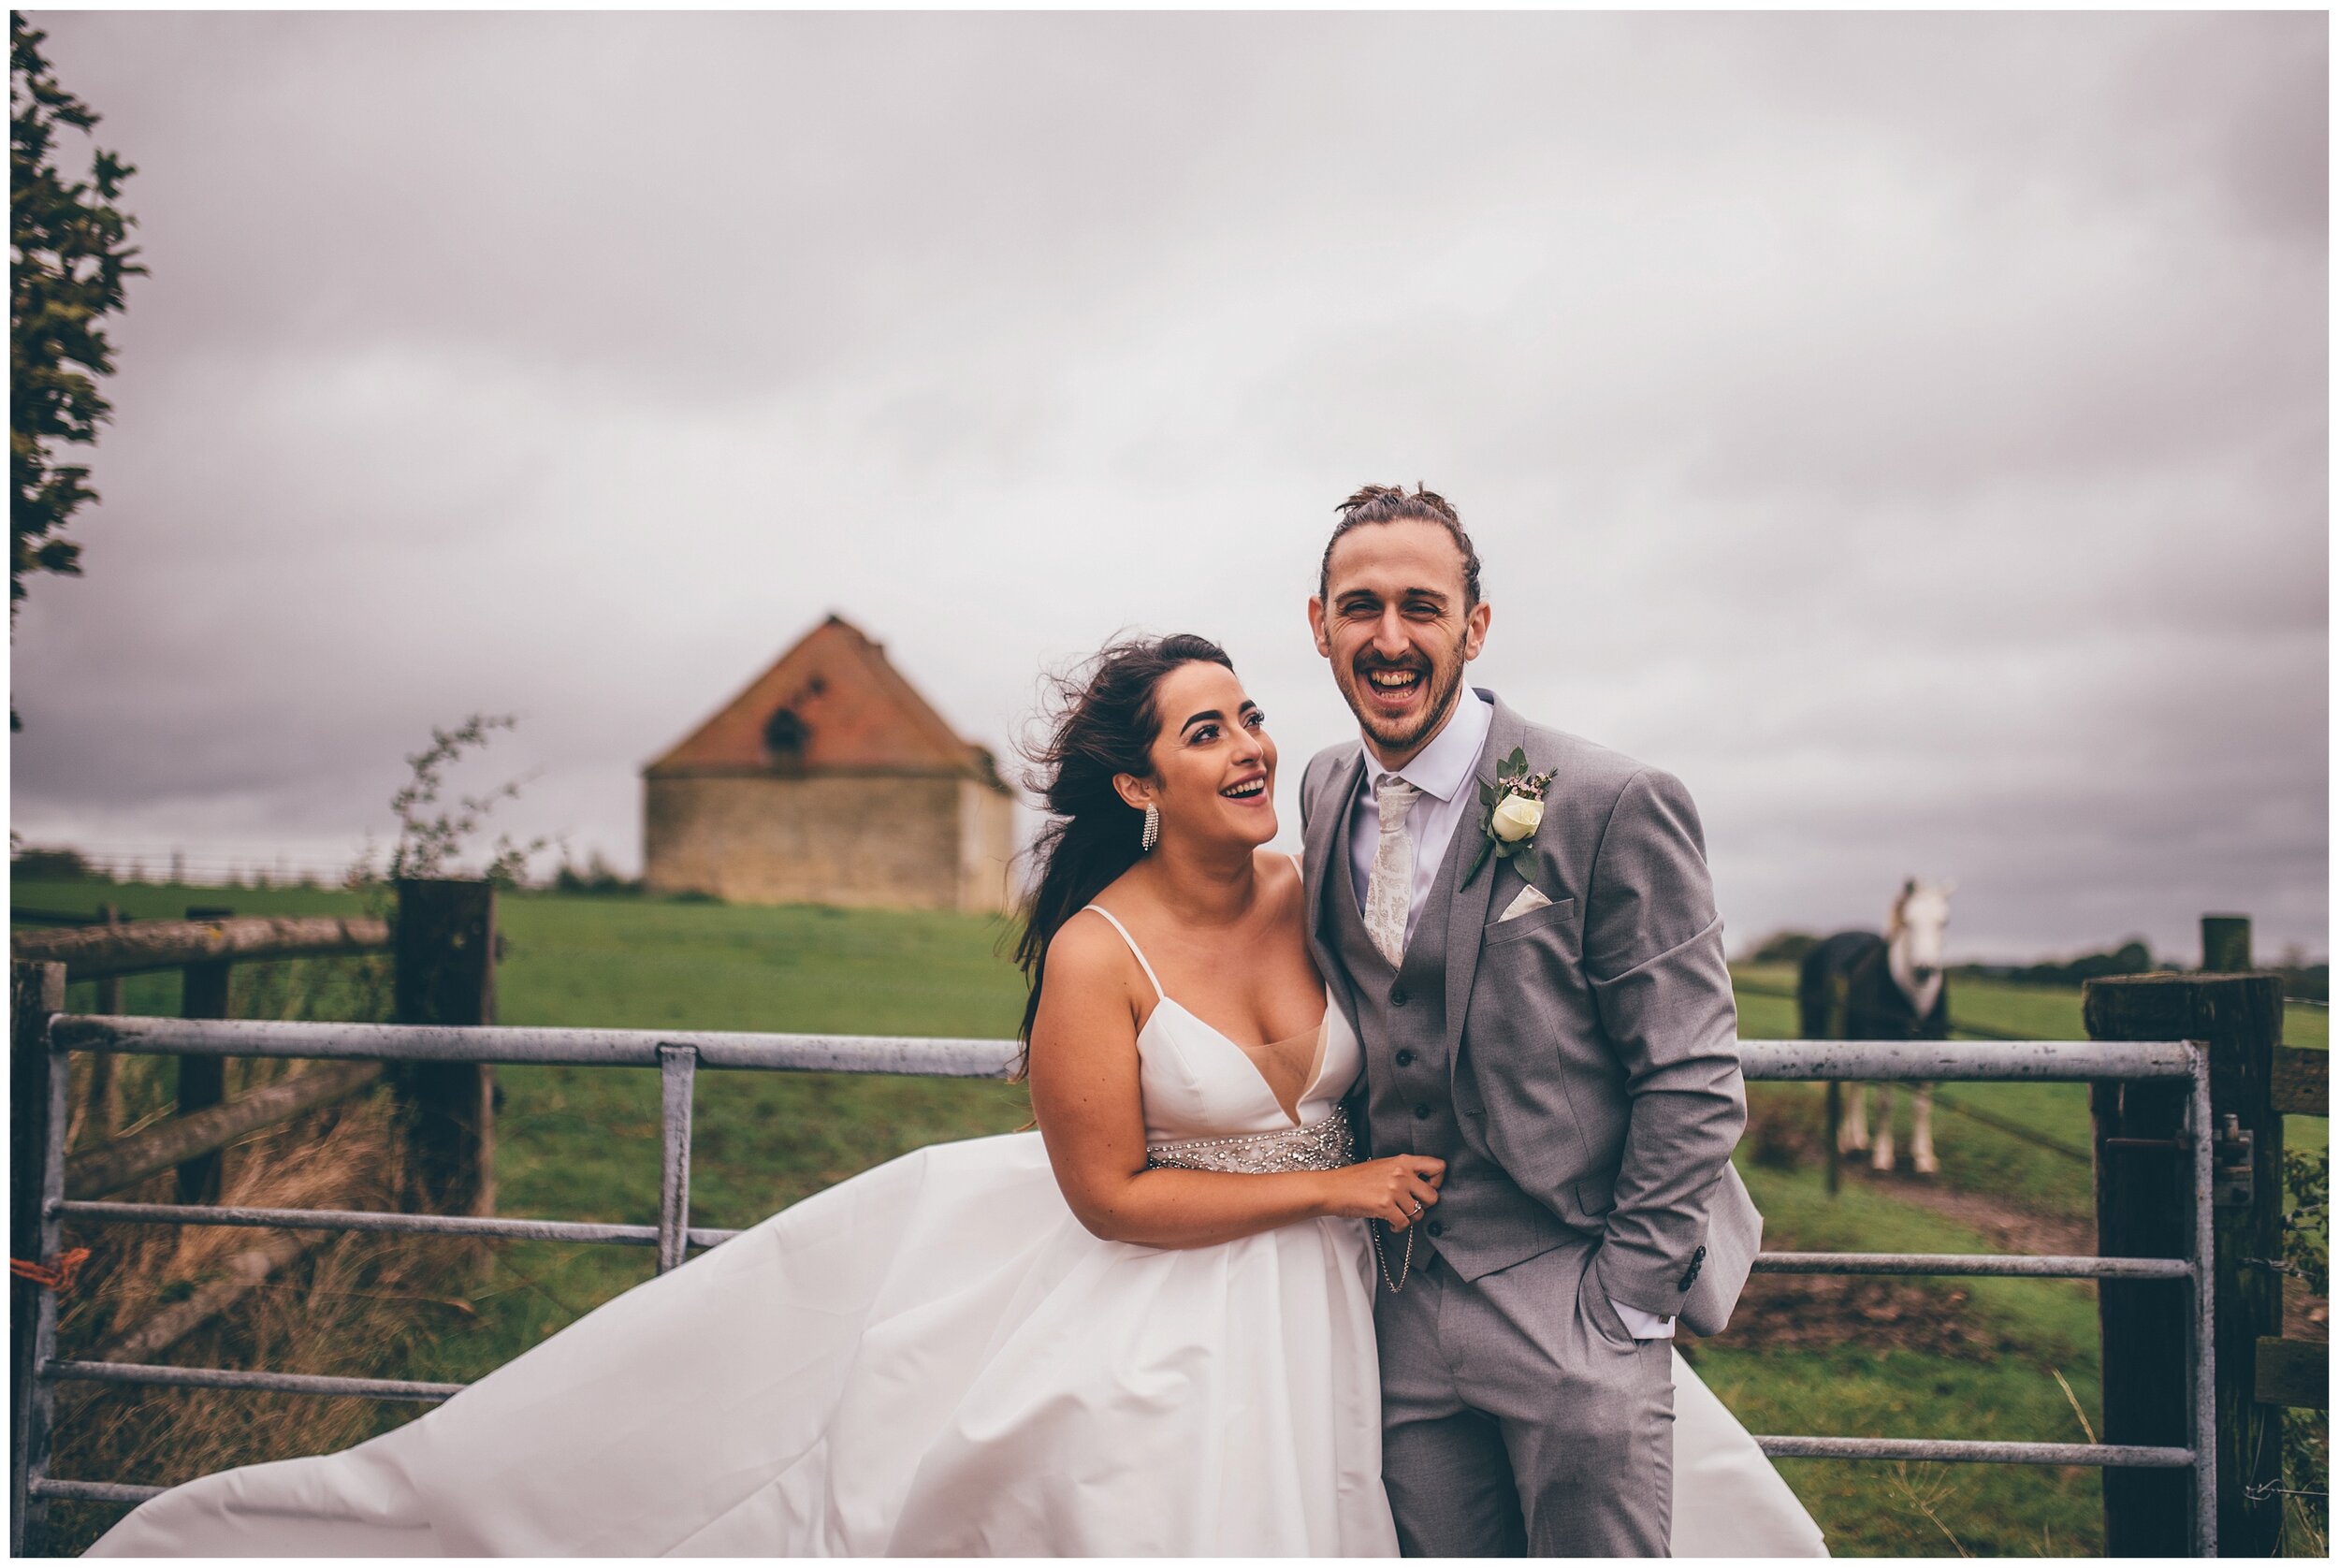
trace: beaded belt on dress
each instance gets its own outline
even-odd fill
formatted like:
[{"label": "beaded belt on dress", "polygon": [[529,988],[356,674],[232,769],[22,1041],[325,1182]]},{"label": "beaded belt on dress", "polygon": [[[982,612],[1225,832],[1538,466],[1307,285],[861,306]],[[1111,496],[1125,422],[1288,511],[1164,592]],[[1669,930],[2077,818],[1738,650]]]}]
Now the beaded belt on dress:
[{"label": "beaded belt on dress", "polygon": [[1253,1174],[1334,1169],[1355,1162],[1355,1141],[1350,1125],[1343,1111],[1336,1108],[1330,1115],[1306,1125],[1228,1138],[1184,1140],[1148,1146],[1146,1166]]}]

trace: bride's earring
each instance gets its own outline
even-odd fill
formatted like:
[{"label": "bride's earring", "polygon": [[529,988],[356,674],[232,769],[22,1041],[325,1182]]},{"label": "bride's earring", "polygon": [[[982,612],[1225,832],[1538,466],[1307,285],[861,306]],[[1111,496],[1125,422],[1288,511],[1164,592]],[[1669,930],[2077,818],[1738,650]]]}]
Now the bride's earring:
[{"label": "bride's earring", "polygon": [[1157,805],[1150,802],[1145,808],[1140,841],[1140,852],[1149,852],[1157,844],[1159,837],[1159,814]]}]

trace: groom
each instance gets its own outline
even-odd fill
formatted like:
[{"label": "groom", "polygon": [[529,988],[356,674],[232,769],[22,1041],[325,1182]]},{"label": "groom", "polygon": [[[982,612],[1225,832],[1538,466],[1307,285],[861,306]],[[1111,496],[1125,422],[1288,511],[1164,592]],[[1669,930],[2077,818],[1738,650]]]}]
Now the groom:
[{"label": "groom", "polygon": [[1407,1555],[1665,1556],[1671,1519],[1671,1336],[1677,1319],[1707,1335],[1723,1327],[1758,1247],[1762,1222],[1728,1160],[1745,1120],[1733,996],[1695,806],[1674,777],[1576,736],[1533,724],[1461,679],[1489,627],[1475,552],[1453,508],[1434,492],[1367,486],[1342,505],[1309,613],[1315,638],[1363,733],[1312,759],[1300,789],[1313,951],[1364,1044],[1367,1077],[1349,1115],[1374,1154],[1418,1153],[1448,1162],[1439,1201],[1410,1233],[1381,1231],[1376,1314],[1384,1402],[1384,1478]]}]

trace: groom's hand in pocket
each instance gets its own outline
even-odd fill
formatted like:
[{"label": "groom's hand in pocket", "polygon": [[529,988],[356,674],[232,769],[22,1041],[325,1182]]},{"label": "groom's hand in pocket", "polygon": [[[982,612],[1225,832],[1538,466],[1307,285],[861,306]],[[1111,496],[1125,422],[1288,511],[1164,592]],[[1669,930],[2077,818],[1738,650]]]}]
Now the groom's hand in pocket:
[{"label": "groom's hand in pocket", "polygon": [[1405,1154],[1363,1162],[1327,1173],[1327,1212],[1334,1216],[1383,1220],[1394,1230],[1403,1230],[1437,1201],[1446,1162],[1431,1156]]}]

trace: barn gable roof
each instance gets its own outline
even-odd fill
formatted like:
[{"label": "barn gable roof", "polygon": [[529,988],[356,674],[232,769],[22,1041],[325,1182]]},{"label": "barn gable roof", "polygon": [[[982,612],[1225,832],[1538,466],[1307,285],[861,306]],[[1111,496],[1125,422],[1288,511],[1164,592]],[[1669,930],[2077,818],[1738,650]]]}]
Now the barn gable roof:
[{"label": "barn gable roof", "polygon": [[688,736],[643,769],[646,777],[782,772],[806,774],[957,774],[1004,789],[990,752],[961,738],[885,658],[882,646],[832,614]]}]

